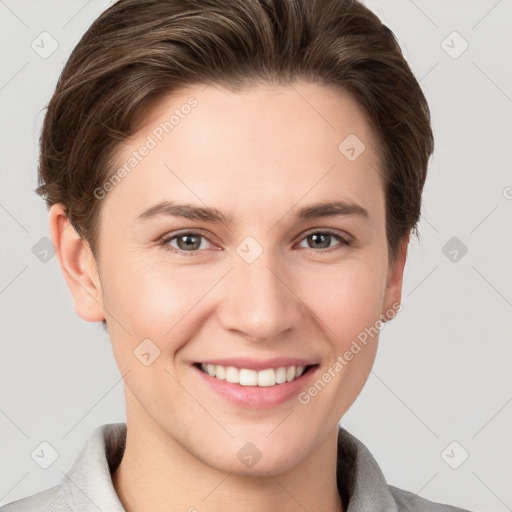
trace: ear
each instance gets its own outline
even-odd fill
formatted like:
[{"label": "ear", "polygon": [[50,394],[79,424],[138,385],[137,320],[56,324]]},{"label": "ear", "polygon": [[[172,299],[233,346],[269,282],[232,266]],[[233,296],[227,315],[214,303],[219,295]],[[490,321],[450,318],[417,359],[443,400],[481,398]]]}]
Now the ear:
[{"label": "ear", "polygon": [[407,255],[407,250],[410,236],[408,233],[401,242],[398,251],[396,261],[390,265],[388,269],[387,280],[381,314],[381,319],[385,322],[391,320],[398,312],[401,308],[401,302],[403,278],[404,268]]},{"label": "ear", "polygon": [[100,322],[105,318],[101,283],[94,258],[88,244],[79,237],[74,228],[67,218],[61,204],[54,204],[49,210],[49,225],[52,242],[55,248],[59,263],[65,279],[73,298],[76,313],[81,319],[91,322]]}]

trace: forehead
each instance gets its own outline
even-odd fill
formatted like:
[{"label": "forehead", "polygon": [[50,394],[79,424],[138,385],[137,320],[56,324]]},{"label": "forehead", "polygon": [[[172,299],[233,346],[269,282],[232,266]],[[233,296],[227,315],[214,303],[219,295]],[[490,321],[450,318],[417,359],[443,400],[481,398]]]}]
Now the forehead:
[{"label": "forehead", "polygon": [[147,207],[147,201],[171,199],[184,202],[220,203],[235,210],[239,206],[253,213],[270,204],[294,205],[303,198],[308,200],[346,198],[370,204],[382,195],[381,165],[375,135],[363,112],[348,92],[312,83],[299,83],[275,86],[261,85],[235,92],[219,87],[201,85],[187,88],[164,98],[157,103],[133,137],[119,145],[112,171],[124,167],[127,175],[109,194],[106,202],[124,203],[131,210]]}]

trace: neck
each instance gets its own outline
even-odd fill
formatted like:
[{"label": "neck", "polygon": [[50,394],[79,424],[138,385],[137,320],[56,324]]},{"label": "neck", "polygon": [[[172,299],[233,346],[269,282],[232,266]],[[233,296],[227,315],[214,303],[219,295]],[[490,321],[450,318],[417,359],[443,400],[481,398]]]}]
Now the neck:
[{"label": "neck", "polygon": [[234,473],[227,473],[206,464],[197,458],[148,418],[144,424],[138,417],[136,422],[130,422],[130,416],[127,411],[127,433],[125,450],[122,460],[112,477],[114,487],[126,512],[141,512],[147,510],[154,512],[195,512],[199,511],[218,512],[259,512],[271,510],[281,510],[285,512],[339,512],[344,510],[337,486],[336,473],[337,451],[337,429],[332,430],[326,438],[310,454],[291,469],[283,473],[260,476],[246,476]]}]

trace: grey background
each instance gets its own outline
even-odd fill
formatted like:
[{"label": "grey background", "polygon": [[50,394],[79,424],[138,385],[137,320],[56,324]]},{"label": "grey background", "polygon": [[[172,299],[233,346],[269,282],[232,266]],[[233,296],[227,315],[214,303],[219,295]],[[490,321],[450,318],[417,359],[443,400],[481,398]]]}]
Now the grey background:
[{"label": "grey background", "polygon": [[[366,444],[380,464],[389,483],[430,499],[484,512],[512,510],[512,458],[511,313],[512,303],[511,238],[512,180],[511,169],[512,99],[512,4],[511,0],[448,1],[422,0],[366,1],[398,36],[405,55],[423,87],[432,110],[436,147],[425,189],[420,241],[412,239],[404,281],[403,312],[383,329],[376,364],[361,395],[341,423]],[[109,2],[104,0],[28,1],[0,0],[0,106],[1,169],[0,210],[1,233],[0,302],[1,306],[0,503],[7,503],[59,483],[95,426],[125,420],[122,383],[107,336],[100,325],[79,320],[56,258],[49,253],[45,263],[41,259],[49,232],[45,204],[33,191],[37,184],[37,145],[42,117],[64,62],[81,36]],[[40,468],[30,455],[45,440],[57,450],[59,458],[47,469]],[[46,30],[59,44],[55,52],[44,59],[30,46]],[[470,455],[456,470],[449,466],[461,464],[465,451]],[[465,40],[470,45],[461,55]]]}]

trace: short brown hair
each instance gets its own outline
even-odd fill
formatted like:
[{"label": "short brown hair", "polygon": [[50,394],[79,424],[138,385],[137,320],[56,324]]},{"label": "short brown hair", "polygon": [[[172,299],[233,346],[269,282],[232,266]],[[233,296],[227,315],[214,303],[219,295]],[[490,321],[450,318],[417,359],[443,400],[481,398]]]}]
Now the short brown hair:
[{"label": "short brown hair", "polygon": [[378,139],[386,201],[386,232],[390,262],[395,261],[401,241],[412,231],[416,234],[428,161],[434,147],[429,108],[420,86],[403,56],[395,35],[368,8],[354,0],[120,0],[99,16],[76,45],[60,76],[55,91],[48,105],[40,140],[39,185],[35,192],[45,197],[48,207],[60,202],[69,220],[97,258],[100,202],[93,192],[114,173],[112,160],[119,143],[135,133],[155,103],[178,89],[197,84],[218,84],[234,91],[260,83],[290,84],[300,78],[349,91],[366,114]]}]

